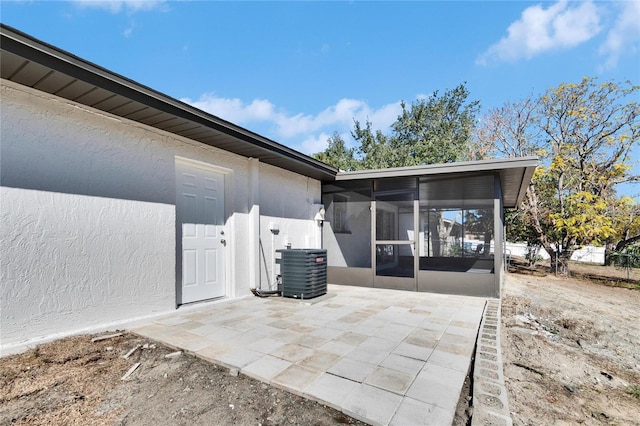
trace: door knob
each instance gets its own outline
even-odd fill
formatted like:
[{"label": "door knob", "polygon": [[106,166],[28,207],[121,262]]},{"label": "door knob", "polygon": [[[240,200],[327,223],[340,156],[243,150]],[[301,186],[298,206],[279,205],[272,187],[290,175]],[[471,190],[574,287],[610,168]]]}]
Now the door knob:
[{"label": "door knob", "polygon": [[226,241],[225,239],[221,239],[220,241],[222,245],[223,244],[225,247],[226,245]]}]

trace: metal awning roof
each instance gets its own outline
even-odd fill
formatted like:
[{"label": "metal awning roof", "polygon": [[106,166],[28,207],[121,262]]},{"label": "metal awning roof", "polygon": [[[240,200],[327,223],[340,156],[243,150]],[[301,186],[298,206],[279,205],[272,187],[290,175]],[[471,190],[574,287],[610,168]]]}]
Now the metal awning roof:
[{"label": "metal awning roof", "polygon": [[83,104],[93,108],[147,125],[246,157],[258,158],[262,162],[320,180],[333,180],[337,169],[269,139],[198,109],[41,41],[8,26],[0,23],[0,76],[4,79]]},{"label": "metal awning roof", "polygon": [[480,177],[489,174],[497,174],[501,182],[504,204],[508,208],[516,207],[523,199],[538,162],[537,156],[486,160],[406,167],[370,170],[347,172],[338,172],[335,181],[349,181],[409,177],[413,178],[418,177],[428,180],[430,178],[443,177],[450,178],[463,175],[468,176],[476,175]]}]

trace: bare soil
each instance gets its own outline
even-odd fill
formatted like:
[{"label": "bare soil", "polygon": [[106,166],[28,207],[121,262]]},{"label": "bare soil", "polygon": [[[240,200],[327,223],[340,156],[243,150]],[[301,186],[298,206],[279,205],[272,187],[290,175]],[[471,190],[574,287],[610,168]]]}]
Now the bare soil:
[{"label": "bare soil", "polygon": [[569,424],[600,425],[640,425],[640,270],[632,271],[628,281],[626,271],[596,265],[570,264],[572,275],[568,278],[555,277],[544,264],[532,268],[516,263],[506,277],[502,303],[502,351],[506,384],[513,425]]},{"label": "bare soil", "polygon": [[[120,336],[94,342],[88,334],[47,343],[21,354],[0,359],[0,424],[58,425],[195,425],[202,424],[283,425],[288,424],[307,425],[364,424],[332,409],[214,365],[184,353],[169,358],[176,350],[123,331]],[[502,347],[506,385],[514,425],[580,424],[640,425],[640,271],[634,270],[627,281],[625,271],[600,266],[572,264],[572,278],[556,278],[544,264],[530,269],[516,260],[506,278],[502,304]],[[465,425],[469,420],[470,383],[467,378],[454,424]],[[121,378],[138,362],[138,367],[126,381]],[[127,359],[122,357],[135,348]]]},{"label": "bare soil", "polygon": [[[175,350],[136,335],[124,332],[121,336],[95,342],[87,335],[72,337],[41,345],[28,352],[0,359],[0,425],[202,425],[308,425],[363,424],[335,410],[241,375],[235,375],[230,371],[184,353],[168,358]],[[127,380],[120,380],[136,362],[141,364]],[[127,359],[123,358],[130,350],[138,347]]]}]

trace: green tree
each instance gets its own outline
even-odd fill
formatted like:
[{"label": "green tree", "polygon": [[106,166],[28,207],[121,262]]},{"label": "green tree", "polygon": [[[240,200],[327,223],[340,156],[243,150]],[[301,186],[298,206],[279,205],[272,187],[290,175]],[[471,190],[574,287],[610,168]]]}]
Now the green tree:
[{"label": "green tree", "polygon": [[345,142],[338,132],[334,132],[332,136],[328,140],[328,147],[322,152],[313,154],[313,157],[318,160],[322,161],[335,167],[342,171],[352,171],[358,169],[358,163],[354,157],[354,148],[347,148],[347,147]]},{"label": "green tree", "polygon": [[371,122],[367,121],[364,127],[356,120],[354,120],[354,127],[351,133],[353,138],[358,144],[357,150],[359,165],[359,169],[377,169],[394,167],[394,157],[389,142],[389,138],[379,130],[373,131]]},{"label": "green tree", "polygon": [[623,182],[637,181],[639,177],[629,174],[632,149],[640,144],[639,106],[634,96],[640,88],[628,82],[619,84],[610,82],[600,84],[594,78],[586,78],[576,84],[563,84],[549,90],[537,99],[531,99],[515,104],[509,104],[486,115],[476,136],[475,151],[484,155],[515,156],[538,154],[542,160],[527,191],[520,219],[533,230],[537,240],[551,255],[551,264],[564,274],[568,272],[568,261],[576,248],[589,243],[603,244],[620,233],[611,214],[611,206],[616,204],[618,197],[614,187]]},{"label": "green tree", "polygon": [[446,90],[442,96],[437,91],[427,98],[417,100],[409,107],[403,102],[401,103],[402,111],[393,125],[390,145],[395,158],[394,163],[398,166],[408,166],[441,163],[449,163],[462,160],[467,158],[469,142],[473,134],[476,116],[479,109],[479,101],[469,101],[469,90],[462,84],[451,90]]},{"label": "green tree", "polygon": [[[351,152],[355,158],[354,169],[373,169],[453,162],[468,158],[469,142],[473,134],[475,119],[479,109],[479,101],[469,101],[469,93],[464,83],[451,90],[447,90],[442,94],[436,92],[427,98],[415,100],[409,107],[405,102],[401,103],[402,111],[392,125],[388,135],[379,130],[373,130],[371,122],[367,121],[363,125],[355,119],[351,134],[356,143],[355,152]],[[348,159],[350,151],[343,144],[339,146],[331,139],[329,145],[322,153],[314,154],[314,157],[341,169],[345,155]]]}]

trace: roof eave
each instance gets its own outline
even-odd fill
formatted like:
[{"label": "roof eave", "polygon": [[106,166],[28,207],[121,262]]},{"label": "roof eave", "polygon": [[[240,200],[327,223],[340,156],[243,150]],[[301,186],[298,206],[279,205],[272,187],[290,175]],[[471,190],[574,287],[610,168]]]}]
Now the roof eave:
[{"label": "roof eave", "polygon": [[337,173],[335,181],[366,179],[420,176],[471,172],[494,171],[506,169],[531,167],[535,168],[538,160],[535,156],[522,157],[471,161],[462,162],[438,164],[391,168],[345,172],[341,171]]},{"label": "roof eave", "polygon": [[504,195],[507,191],[505,187],[506,183],[505,173],[514,170],[520,175],[518,187],[511,185],[512,192],[518,194],[515,198],[511,196],[503,199],[504,208],[513,208],[518,206],[523,200],[539,159],[534,156],[522,157],[483,160],[441,164],[436,164],[406,167],[346,172],[338,172],[335,181],[342,181],[376,179],[404,177],[418,177],[437,176],[468,173],[495,173],[500,177]]},{"label": "roof eave", "polygon": [[179,118],[191,121],[224,133],[238,139],[238,143],[248,144],[249,150],[255,150],[254,157],[260,159],[275,155],[279,161],[266,159],[264,162],[268,164],[275,162],[279,163],[278,167],[284,168],[281,163],[290,163],[293,171],[321,180],[332,180],[339,170],[313,158],[192,106],[83,59],[30,36],[6,25],[0,23],[0,45],[1,49],[59,72],[79,79],[95,86],[136,101]]}]

